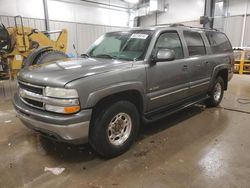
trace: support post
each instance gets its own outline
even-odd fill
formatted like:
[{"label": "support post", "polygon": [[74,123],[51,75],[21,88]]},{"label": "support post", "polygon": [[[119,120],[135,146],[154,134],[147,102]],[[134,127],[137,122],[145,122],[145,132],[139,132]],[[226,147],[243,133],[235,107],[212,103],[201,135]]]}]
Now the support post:
[{"label": "support post", "polygon": [[[204,16],[210,18],[212,18],[213,17],[212,13],[213,7],[213,0],[205,0]],[[208,22],[203,24],[203,27],[206,28],[212,28],[213,26],[213,25],[212,21],[208,21]]]},{"label": "support post", "polygon": [[248,5],[248,0],[246,0],[246,5],[244,17],[242,28],[241,43],[241,47],[245,46],[244,45],[245,34],[246,26],[247,17]]},{"label": "support post", "polygon": [[50,30],[49,21],[48,7],[47,0],[43,0],[44,11],[45,21],[45,25],[46,31],[49,31]]}]

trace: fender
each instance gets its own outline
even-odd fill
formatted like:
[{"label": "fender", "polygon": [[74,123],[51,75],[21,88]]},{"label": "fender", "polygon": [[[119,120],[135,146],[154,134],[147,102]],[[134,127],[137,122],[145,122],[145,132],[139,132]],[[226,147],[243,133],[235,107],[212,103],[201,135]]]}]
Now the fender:
[{"label": "fender", "polygon": [[145,92],[144,88],[143,83],[139,82],[135,82],[131,81],[133,82],[124,82],[109,86],[93,92],[89,94],[86,104],[87,108],[89,108],[93,107],[101,100],[106,97],[110,96],[114,94],[117,94],[121,92],[125,92],[130,90],[134,90],[139,92],[142,98],[143,106],[143,110],[144,109],[146,105],[144,105],[145,103]]},{"label": "fender", "polygon": [[228,64],[222,64],[215,66],[212,74],[209,87],[209,92],[212,88],[212,87],[217,75],[218,75],[219,71],[223,70],[227,70],[227,72],[230,68],[230,65]]},{"label": "fender", "polygon": [[48,51],[54,49],[50,46],[46,46],[44,47],[40,47],[32,51],[24,61],[24,62],[23,66],[26,67],[31,66],[38,56],[42,53],[46,51]]}]

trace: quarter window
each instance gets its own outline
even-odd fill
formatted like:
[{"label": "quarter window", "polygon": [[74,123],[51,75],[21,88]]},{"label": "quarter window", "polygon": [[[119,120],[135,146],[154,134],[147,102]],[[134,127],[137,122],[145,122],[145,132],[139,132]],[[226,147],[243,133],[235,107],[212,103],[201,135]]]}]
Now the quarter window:
[{"label": "quarter window", "polygon": [[212,52],[216,54],[219,53],[232,52],[232,47],[228,39],[225,35],[226,34],[215,32],[206,32],[206,35],[210,44]]},{"label": "quarter window", "polygon": [[175,54],[175,59],[182,59],[183,57],[183,50],[181,42],[179,36],[177,32],[166,32],[162,34],[161,34],[157,41],[155,45],[155,52],[156,52],[160,49],[167,49],[174,50]]},{"label": "quarter window", "polygon": [[200,34],[201,33],[196,32],[186,31],[184,31],[184,37],[187,44],[189,55],[189,56],[193,56],[204,55],[206,54],[206,51],[204,43]]}]

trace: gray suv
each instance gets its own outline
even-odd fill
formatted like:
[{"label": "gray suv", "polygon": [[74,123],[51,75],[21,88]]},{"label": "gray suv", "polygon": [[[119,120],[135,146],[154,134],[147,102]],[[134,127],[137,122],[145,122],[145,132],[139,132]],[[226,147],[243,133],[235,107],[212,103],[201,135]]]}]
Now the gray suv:
[{"label": "gray suv", "polygon": [[177,25],[170,25],[130,30],[126,31],[107,33],[98,39],[81,58],[66,59],[28,67],[20,72],[18,76],[19,89],[14,97],[13,102],[19,118],[27,127],[40,133],[45,136],[61,141],[75,143],[89,142],[96,152],[105,157],[114,157],[126,151],[131,146],[137,135],[141,122],[152,122],[192,105],[203,101],[209,106],[215,107],[221,102],[224,90],[228,88],[228,81],[232,78],[234,58],[231,44],[224,33],[209,29],[195,28]]}]

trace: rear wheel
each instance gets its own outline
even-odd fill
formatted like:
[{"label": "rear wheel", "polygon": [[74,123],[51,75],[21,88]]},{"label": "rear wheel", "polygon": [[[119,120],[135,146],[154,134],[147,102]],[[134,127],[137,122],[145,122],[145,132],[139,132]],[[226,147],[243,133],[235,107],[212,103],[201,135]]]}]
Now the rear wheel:
[{"label": "rear wheel", "polygon": [[103,108],[100,111],[95,113],[92,120],[90,132],[89,139],[90,144],[97,153],[104,157],[109,158],[117,156],[127,151],[132,144],[136,137],[138,132],[139,126],[139,114],[137,109],[135,105],[128,101],[119,101]]},{"label": "rear wheel", "polygon": [[223,79],[220,77],[218,77],[215,81],[211,91],[209,94],[210,98],[206,101],[207,106],[211,107],[215,107],[219,105],[222,100],[223,97],[225,84]]}]

